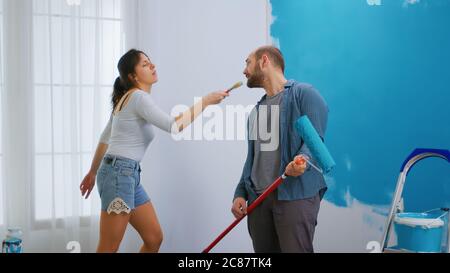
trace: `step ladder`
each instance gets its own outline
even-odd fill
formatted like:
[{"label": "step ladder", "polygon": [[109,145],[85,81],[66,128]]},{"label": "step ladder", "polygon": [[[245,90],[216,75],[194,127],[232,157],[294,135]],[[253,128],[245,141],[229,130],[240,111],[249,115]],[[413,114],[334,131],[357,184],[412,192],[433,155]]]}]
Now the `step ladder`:
[{"label": "step ladder", "polygon": [[[392,253],[409,252],[407,251],[398,249],[394,247],[388,248],[387,246],[389,239],[390,232],[393,224],[394,217],[396,213],[403,212],[403,199],[402,195],[405,182],[408,174],[412,167],[420,161],[424,159],[432,157],[436,157],[441,158],[447,160],[450,164],[450,150],[432,149],[416,149],[410,154],[404,162],[400,170],[400,174],[399,174],[393,200],[391,206],[385,226],[382,239],[380,244],[382,253]],[[450,236],[447,236],[447,250],[450,242]]]}]

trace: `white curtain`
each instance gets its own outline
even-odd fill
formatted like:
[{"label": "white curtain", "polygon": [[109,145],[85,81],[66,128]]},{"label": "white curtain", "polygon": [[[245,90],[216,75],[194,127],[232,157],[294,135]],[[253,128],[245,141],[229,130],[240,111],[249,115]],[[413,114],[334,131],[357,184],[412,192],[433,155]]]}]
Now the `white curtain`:
[{"label": "white curtain", "polygon": [[1,43],[4,49],[4,84],[2,100],[2,119],[3,153],[0,159],[3,164],[3,220],[0,216],[3,238],[7,227],[18,226],[24,231],[24,252],[66,252],[67,243],[73,241],[79,242],[83,253],[95,251],[97,241],[100,206],[99,198],[95,188],[88,201],[81,198],[79,184],[88,170],[101,132],[110,114],[110,96],[114,80],[117,76],[116,63],[125,50],[123,9],[122,0],[83,0],[79,1],[57,0],[4,0],[4,24],[5,36]]},{"label": "white curtain", "polygon": [[[3,84],[4,83],[3,78],[3,45],[2,43],[4,39],[3,38],[3,0],[0,0],[0,107],[2,107]],[[0,109],[0,226],[3,226],[4,222],[4,207],[3,203],[4,197],[3,198],[2,168],[2,161],[3,155],[2,142],[2,112]]]}]

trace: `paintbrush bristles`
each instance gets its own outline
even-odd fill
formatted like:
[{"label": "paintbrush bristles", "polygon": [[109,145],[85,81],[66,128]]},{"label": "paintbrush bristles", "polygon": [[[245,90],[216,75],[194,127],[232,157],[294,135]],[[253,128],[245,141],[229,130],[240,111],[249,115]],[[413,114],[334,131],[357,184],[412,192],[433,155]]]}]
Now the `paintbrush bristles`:
[{"label": "paintbrush bristles", "polygon": [[242,86],[244,84],[241,82],[237,82],[237,83],[233,85],[230,89],[227,90],[227,92],[231,92],[233,90],[238,88]]}]

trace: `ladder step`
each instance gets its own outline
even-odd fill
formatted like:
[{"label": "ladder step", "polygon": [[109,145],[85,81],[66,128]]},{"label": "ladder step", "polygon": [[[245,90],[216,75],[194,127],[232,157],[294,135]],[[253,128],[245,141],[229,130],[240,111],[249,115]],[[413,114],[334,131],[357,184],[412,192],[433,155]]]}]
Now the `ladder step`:
[{"label": "ladder step", "polygon": [[383,252],[384,253],[417,253],[415,252],[403,249],[396,248],[395,246],[393,247],[385,248]]}]

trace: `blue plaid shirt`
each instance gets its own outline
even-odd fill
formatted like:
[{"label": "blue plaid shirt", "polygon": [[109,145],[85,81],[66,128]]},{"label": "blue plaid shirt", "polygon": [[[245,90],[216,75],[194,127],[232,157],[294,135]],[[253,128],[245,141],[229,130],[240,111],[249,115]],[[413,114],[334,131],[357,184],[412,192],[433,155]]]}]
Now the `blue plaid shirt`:
[{"label": "blue plaid shirt", "polygon": [[[300,136],[296,131],[294,124],[296,120],[302,116],[307,115],[320,136],[324,139],[327,123],[329,110],[327,105],[323,98],[313,86],[303,83],[299,83],[293,80],[289,80],[285,85],[282,102],[280,109],[280,139],[281,161],[279,173],[280,176],[284,173],[286,166],[293,160],[296,155],[305,154],[312,158],[309,149],[303,142]],[[288,177],[278,188],[278,199],[287,201],[311,198],[320,193],[322,199],[327,187],[323,175],[312,168],[308,168],[306,172],[301,176],[297,177]],[[258,196],[255,192],[251,178],[251,174],[254,157],[254,140],[248,138],[248,151],[241,178],[235,190],[234,198],[241,197],[248,200],[249,204],[253,202]],[[265,99],[266,95],[255,105],[257,111],[261,102]],[[249,130],[249,121],[246,129]]]}]

